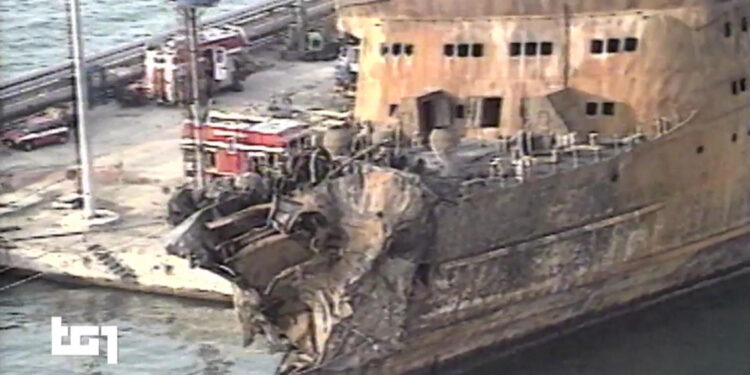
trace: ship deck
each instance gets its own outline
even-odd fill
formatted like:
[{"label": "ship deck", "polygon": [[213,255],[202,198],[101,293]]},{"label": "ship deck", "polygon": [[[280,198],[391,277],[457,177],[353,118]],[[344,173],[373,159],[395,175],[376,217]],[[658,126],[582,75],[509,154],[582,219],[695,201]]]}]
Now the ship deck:
[{"label": "ship deck", "polygon": [[495,139],[465,139],[457,147],[450,161],[452,167],[447,169],[444,159],[426,147],[415,148],[411,153],[410,158],[423,160],[425,168],[424,175],[428,184],[437,192],[449,195],[466,196],[484,189],[499,189],[517,186],[529,181],[545,178],[609,160],[631,149],[634,143],[625,138],[606,140],[592,145],[584,144],[576,144],[544,151],[532,153],[524,156],[514,155],[512,142]]},{"label": "ship deck", "polygon": [[[75,193],[75,183],[65,179],[65,171],[76,164],[75,142],[42,148],[32,151],[0,150],[0,274],[11,271],[31,272],[33,276],[70,281],[86,285],[95,285],[194,298],[229,301],[233,290],[229,282],[207,271],[189,268],[187,261],[166,254],[162,237],[170,229],[166,223],[166,206],[170,191],[182,182],[182,160],[179,140],[183,110],[176,108],[151,105],[135,108],[120,108],[117,104],[111,103],[89,111],[89,130],[94,156],[94,186],[98,207],[113,211],[120,216],[116,223],[90,229],[81,220],[79,211],[52,208],[58,197]],[[216,106],[223,108],[262,107],[275,94],[292,92],[295,106],[329,108],[334,104],[333,81],[334,71],[333,62],[310,63],[278,61],[269,56],[262,56],[274,66],[248,77],[242,93],[223,93],[216,97]]]}]

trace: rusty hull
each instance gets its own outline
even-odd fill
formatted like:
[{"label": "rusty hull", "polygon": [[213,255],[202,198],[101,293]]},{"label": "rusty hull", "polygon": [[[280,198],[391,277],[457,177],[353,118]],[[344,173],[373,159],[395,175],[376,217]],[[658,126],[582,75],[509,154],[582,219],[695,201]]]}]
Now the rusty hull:
[{"label": "rusty hull", "polygon": [[[279,371],[284,374],[312,373],[401,374],[422,369],[577,318],[642,299],[750,263],[750,227],[750,139],[747,59],[749,1],[660,0],[616,1],[474,1],[439,0],[339,1],[340,27],[360,39],[362,52],[355,113],[358,120],[372,123],[375,134],[388,128],[398,141],[395,148],[355,150],[360,156],[332,166],[326,180],[314,186],[300,186],[263,203],[264,210],[251,210],[255,218],[222,234],[205,229],[213,214],[186,225],[171,251],[200,260],[199,265],[224,275],[237,285],[236,304],[247,344],[259,333],[287,354]],[[638,38],[638,47],[631,52],[591,53],[592,40]],[[511,43],[553,42],[551,55],[510,56]],[[482,56],[460,58],[444,55],[444,43],[483,44]],[[412,44],[411,54],[381,54],[381,47]],[[390,153],[384,166],[370,151]],[[595,114],[586,114],[590,103],[597,103]]]},{"label": "rusty hull", "polygon": [[[237,285],[235,301],[246,344],[260,334],[276,348],[287,353],[279,373],[287,374],[309,373],[398,374],[424,368],[576,318],[622,305],[750,262],[750,247],[734,240],[750,235],[750,172],[732,167],[750,156],[750,129],[744,129],[742,138],[733,138],[736,128],[729,123],[707,129],[706,124],[692,121],[661,135],[629,145],[572,145],[555,161],[544,155],[532,156],[526,170],[493,177],[476,177],[487,159],[497,156],[498,145],[463,141],[454,158],[459,175],[444,176],[442,163],[432,152],[417,148],[410,157],[427,160],[423,170],[389,168],[364,160],[352,161],[345,173],[233,214],[233,219],[204,219],[203,228],[237,227],[221,235],[206,230],[181,244],[224,244],[205,248],[204,267],[224,275]],[[697,143],[705,147],[699,154],[692,146]]]}]

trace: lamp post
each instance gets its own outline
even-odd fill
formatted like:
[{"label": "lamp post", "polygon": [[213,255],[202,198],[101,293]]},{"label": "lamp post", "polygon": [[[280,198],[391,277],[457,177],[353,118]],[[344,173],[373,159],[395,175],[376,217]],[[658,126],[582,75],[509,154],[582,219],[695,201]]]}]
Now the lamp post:
[{"label": "lamp post", "polygon": [[305,0],[296,0],[295,5],[295,12],[297,28],[295,38],[296,50],[295,52],[299,55],[297,58],[303,54],[306,48],[306,40],[307,20],[307,16],[305,6]]},{"label": "lamp post", "polygon": [[197,12],[198,8],[214,7],[220,0],[176,0],[177,8],[184,17],[186,34],[188,42],[191,85],[191,108],[190,110],[194,132],[195,145],[196,181],[198,187],[203,187],[205,183],[203,159],[202,128],[202,123],[200,103],[200,89],[199,85],[200,79],[198,65],[198,42],[197,31],[198,27]]},{"label": "lamp post", "polygon": [[71,41],[73,45],[73,57],[76,97],[78,141],[81,172],[80,180],[83,203],[83,214],[85,219],[90,219],[95,217],[95,199],[94,201],[91,179],[91,169],[92,165],[89,147],[89,141],[86,131],[86,113],[88,105],[88,100],[87,85],[85,81],[86,71],[84,56],[80,12],[80,7],[79,0],[70,0],[69,5],[69,13],[71,25]]},{"label": "lamp post", "polygon": [[195,146],[196,180],[197,186],[203,188],[205,181],[204,174],[203,155],[202,132],[202,123],[200,107],[199,74],[198,66],[197,29],[197,17],[195,8],[183,8],[182,11],[184,15],[189,53],[189,60],[191,84],[191,110],[190,110],[194,132]]}]

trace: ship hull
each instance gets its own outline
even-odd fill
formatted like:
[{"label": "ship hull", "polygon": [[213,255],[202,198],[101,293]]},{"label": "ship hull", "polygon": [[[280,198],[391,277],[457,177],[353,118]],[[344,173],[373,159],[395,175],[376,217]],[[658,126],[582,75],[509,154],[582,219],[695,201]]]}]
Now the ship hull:
[{"label": "ship hull", "polygon": [[[351,374],[434,374],[461,373],[497,357],[509,349],[536,342],[564,331],[580,328],[617,313],[626,312],[710,283],[708,282],[746,271],[750,264],[750,226],[745,226],[716,237],[665,252],[658,257],[635,262],[629,266],[636,272],[625,273],[569,290],[545,293],[508,306],[504,306],[491,313],[477,317],[458,318],[452,323],[441,328],[433,327],[410,332],[404,350],[372,368],[346,372]],[[321,374],[340,374],[343,372],[321,372]]]},{"label": "ship hull", "polygon": [[[437,207],[435,236],[422,239],[432,245],[422,271],[415,271],[415,288],[409,300],[401,348],[363,367],[329,373],[376,374],[403,374],[418,371],[429,373],[442,365],[496,347],[525,340],[540,332],[652,300],[750,264],[750,184],[747,169],[742,167],[750,142],[735,143],[737,127],[693,123],[664,137],[606,161],[509,188],[476,193],[453,206]],[[704,151],[703,144],[710,144],[712,154],[707,156]]]},{"label": "ship hull", "polygon": [[[486,184],[477,190],[451,195],[436,180],[393,168],[363,167],[275,204],[266,222],[276,223],[266,234],[223,261],[221,269],[228,268],[239,289],[236,305],[246,339],[263,332],[275,343],[291,338],[281,374],[401,374],[430,370],[486,350],[533,337],[540,332],[655,298],[750,263],[750,173],[743,166],[750,150],[750,132],[739,142],[737,124],[709,122],[693,122],[651,141],[636,145],[610,157],[567,165],[550,175],[525,179],[514,184]],[[267,214],[252,209],[245,214]],[[197,253],[187,249],[175,253]]]}]

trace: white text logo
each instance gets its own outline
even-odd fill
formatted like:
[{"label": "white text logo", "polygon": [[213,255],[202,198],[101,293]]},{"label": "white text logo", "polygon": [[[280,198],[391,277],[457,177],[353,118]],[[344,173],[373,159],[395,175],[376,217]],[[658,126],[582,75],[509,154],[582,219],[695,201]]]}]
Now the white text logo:
[{"label": "white text logo", "polygon": [[[62,325],[61,317],[51,317],[51,354],[63,356],[99,356],[99,339],[94,337],[105,337],[107,342],[107,364],[118,364],[118,339],[116,326],[94,326],[76,325],[66,326]],[[70,336],[70,344],[63,344],[63,337]],[[82,337],[89,337],[85,346],[81,341]]]}]

